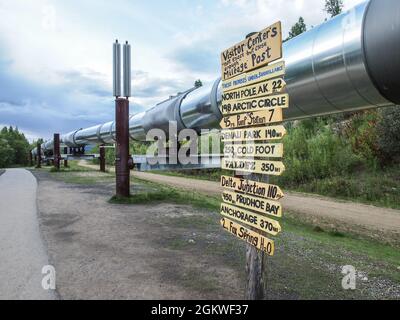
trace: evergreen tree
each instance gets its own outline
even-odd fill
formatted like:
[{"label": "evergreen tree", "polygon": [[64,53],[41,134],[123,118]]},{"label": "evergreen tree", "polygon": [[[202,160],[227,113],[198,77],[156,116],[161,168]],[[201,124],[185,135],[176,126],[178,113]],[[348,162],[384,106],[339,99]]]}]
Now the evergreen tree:
[{"label": "evergreen tree", "polygon": [[9,128],[5,127],[0,131],[0,167],[4,167],[16,165],[26,165],[28,162],[28,154],[30,151],[31,147],[24,134],[19,132],[18,128],[14,128],[10,126]]},{"label": "evergreen tree", "polygon": [[306,25],[303,17],[300,17],[298,21],[292,27],[290,32],[289,33],[289,37],[284,41],[286,41],[295,37],[307,31],[307,27]]},{"label": "evergreen tree", "polygon": [[202,86],[203,85],[201,80],[199,79],[195,81],[194,86],[197,88]]},{"label": "evergreen tree", "polygon": [[343,6],[343,0],[325,0],[325,11],[333,17],[339,15],[341,12],[342,14]]}]

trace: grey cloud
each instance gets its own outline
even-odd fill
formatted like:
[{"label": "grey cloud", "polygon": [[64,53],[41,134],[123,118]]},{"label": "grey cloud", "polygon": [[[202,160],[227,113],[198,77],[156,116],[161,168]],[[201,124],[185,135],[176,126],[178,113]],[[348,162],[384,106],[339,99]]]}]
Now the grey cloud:
[{"label": "grey cloud", "polygon": [[165,79],[152,77],[149,73],[138,70],[134,70],[133,87],[133,96],[140,98],[158,98],[162,99],[164,97],[175,94],[178,92],[184,91],[190,87],[190,86],[184,84],[183,81],[175,79]]},{"label": "grey cloud", "polygon": [[219,68],[219,63],[218,56],[215,51],[210,44],[206,44],[196,43],[197,44],[181,48],[174,51],[170,54],[169,58],[176,61],[180,64],[185,68],[192,71],[196,72],[209,73],[215,73]]}]

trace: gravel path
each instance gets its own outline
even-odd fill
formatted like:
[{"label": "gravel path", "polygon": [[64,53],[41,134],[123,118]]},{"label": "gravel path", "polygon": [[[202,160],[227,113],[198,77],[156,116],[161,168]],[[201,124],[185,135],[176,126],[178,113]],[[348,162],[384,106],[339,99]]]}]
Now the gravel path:
[{"label": "gravel path", "polygon": [[[355,225],[370,230],[378,231],[383,233],[387,232],[400,235],[400,210],[385,208],[345,201],[319,196],[290,192],[286,192],[284,197],[281,201],[285,209],[295,213],[317,217],[332,219],[345,224]],[[217,195],[221,194],[222,190],[219,183],[215,182],[196,179],[191,179],[182,177],[168,176],[151,173],[133,171],[132,175],[141,179],[203,193],[209,195]],[[97,168],[97,166],[90,165],[82,161],[80,164],[92,168]]]},{"label": "gravel path", "polygon": [[42,268],[48,264],[47,254],[41,238],[38,225],[36,205],[36,198],[37,184],[35,179],[29,171],[22,169],[7,169],[5,173],[0,176],[0,299],[54,299],[55,297],[51,291],[44,290],[41,285],[43,276],[42,273]]},{"label": "gravel path", "polygon": [[[189,219],[203,219],[204,212],[198,212],[187,206],[165,203],[152,203],[148,205],[114,205],[107,202],[115,189],[111,179],[111,184],[77,185],[55,180],[54,176],[42,171],[34,171],[39,182],[38,201],[40,227],[48,249],[50,262],[54,265],[57,273],[57,291],[61,299],[224,299],[241,299],[243,290],[238,272],[212,253],[208,253],[188,241],[193,238],[191,222],[187,229],[168,221],[177,217]],[[219,226],[216,220],[212,225],[219,231]],[[136,184],[134,187],[137,191],[141,186]],[[192,250],[177,250],[182,247]],[[214,212],[207,215],[215,216]]]}]

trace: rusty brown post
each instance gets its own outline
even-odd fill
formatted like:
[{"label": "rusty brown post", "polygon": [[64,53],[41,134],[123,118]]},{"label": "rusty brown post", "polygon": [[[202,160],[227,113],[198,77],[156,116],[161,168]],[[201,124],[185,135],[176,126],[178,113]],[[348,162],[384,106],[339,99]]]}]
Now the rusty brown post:
[{"label": "rusty brown post", "polygon": [[32,153],[33,152],[29,151],[29,156],[28,154],[29,158],[29,166],[32,167],[33,165],[33,158]]},{"label": "rusty brown post", "polygon": [[129,163],[128,165],[129,157],[129,100],[124,98],[116,98],[116,112],[115,117],[116,125],[116,157],[115,161],[116,183],[116,193],[117,197],[130,197],[130,180]]},{"label": "rusty brown post", "polygon": [[102,144],[99,149],[100,155],[99,159],[100,165],[100,170],[101,172],[105,172],[106,170],[105,153],[105,146],[106,145]]},{"label": "rusty brown post", "polygon": [[55,133],[54,136],[53,152],[54,162],[54,166],[58,171],[60,168],[60,135],[57,133]]},{"label": "rusty brown post", "polygon": [[64,167],[67,168],[68,168],[68,157],[67,159],[68,151],[68,147],[64,147]]},{"label": "rusty brown post", "polygon": [[41,168],[41,145],[38,141],[37,146],[37,163],[36,168]]}]

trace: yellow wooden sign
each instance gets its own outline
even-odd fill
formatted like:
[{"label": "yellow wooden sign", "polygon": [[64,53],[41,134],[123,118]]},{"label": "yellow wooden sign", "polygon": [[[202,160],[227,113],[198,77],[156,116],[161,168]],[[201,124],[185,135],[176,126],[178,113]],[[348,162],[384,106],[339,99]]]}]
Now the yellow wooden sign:
[{"label": "yellow wooden sign", "polygon": [[281,227],[279,222],[266,217],[260,215],[228,204],[222,203],[221,206],[221,215],[234,220],[256,228],[266,232],[272,235],[276,235],[282,231]]},{"label": "yellow wooden sign", "polygon": [[283,113],[282,109],[265,109],[265,110],[253,112],[249,112],[241,114],[223,117],[222,121],[220,123],[221,128],[225,129],[229,128],[233,129],[238,128],[255,126],[281,122],[283,121]]},{"label": "yellow wooden sign", "polygon": [[257,160],[251,159],[236,159],[223,158],[221,161],[221,168],[226,170],[237,171],[242,172],[255,173],[278,176],[282,175],[285,170],[285,167],[283,163],[278,161]]},{"label": "yellow wooden sign", "polygon": [[242,129],[232,130],[221,130],[221,138],[223,142],[231,142],[250,141],[281,140],[285,136],[287,132],[283,125],[277,126],[268,126],[253,128]]},{"label": "yellow wooden sign", "polygon": [[283,157],[283,143],[275,144],[258,144],[250,143],[248,144],[225,144],[224,149],[224,157],[258,157],[279,158]]},{"label": "yellow wooden sign", "polygon": [[228,176],[221,176],[221,187],[246,194],[264,198],[272,200],[279,200],[285,196],[279,186],[274,185],[250,180],[242,178],[236,178]]},{"label": "yellow wooden sign", "polygon": [[241,87],[250,85],[267,80],[277,77],[283,76],[285,73],[285,61],[281,61],[274,64],[269,65],[244,74],[239,75],[226,81],[222,81],[222,88],[223,92],[225,92],[236,89]]},{"label": "yellow wooden sign", "polygon": [[221,53],[222,77],[224,81],[238,75],[255,69],[261,67],[282,57],[282,37],[281,22],[277,22],[271,26],[249,37]]},{"label": "yellow wooden sign", "polygon": [[252,245],[261,251],[266,253],[271,256],[274,256],[275,246],[274,241],[267,238],[241,225],[226,218],[222,218],[220,221],[222,227],[227,231],[238,238]]},{"label": "yellow wooden sign", "polygon": [[243,208],[248,209],[264,214],[276,217],[282,217],[282,207],[280,203],[259,198],[239,193],[232,192],[228,191],[224,191],[222,194],[222,198],[224,202]]},{"label": "yellow wooden sign", "polygon": [[242,100],[235,100],[224,103],[224,101],[221,106],[221,112],[225,115],[229,115],[241,113],[245,112],[258,111],[268,109],[285,108],[289,107],[289,94],[280,94],[282,95],[264,96],[266,97],[248,99]]},{"label": "yellow wooden sign", "polygon": [[229,102],[242,100],[256,98],[282,92],[286,86],[286,82],[281,78],[278,78],[270,80],[265,81],[252,85],[246,86],[241,88],[226,92],[222,94],[222,103],[223,105]]}]

